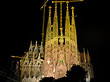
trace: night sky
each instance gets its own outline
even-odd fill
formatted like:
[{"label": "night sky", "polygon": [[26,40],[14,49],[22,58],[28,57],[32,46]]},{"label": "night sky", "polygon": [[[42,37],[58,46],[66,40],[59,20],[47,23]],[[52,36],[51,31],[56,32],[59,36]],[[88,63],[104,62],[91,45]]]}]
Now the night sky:
[{"label": "night sky", "polygon": [[[1,7],[1,17],[0,15],[1,22],[0,27],[1,25],[0,32],[1,38],[1,42],[0,67],[1,70],[5,70],[8,73],[10,67],[11,61],[12,58],[9,56],[13,55],[17,55],[18,56],[23,55],[24,52],[28,50],[31,39],[35,44],[36,39],[40,45],[41,38],[42,18],[42,11],[40,11],[40,7],[43,3],[43,1],[41,0],[36,0],[36,2],[30,1],[21,1],[17,0],[19,1],[7,1],[1,2],[2,6]],[[78,3],[71,3],[70,6],[71,7],[72,5],[75,6],[75,15],[77,15],[77,17],[75,17],[76,23],[77,34],[78,44],[78,48],[80,52],[81,50],[82,52],[83,48],[89,49],[90,54],[92,63],[93,63],[94,69],[95,78],[104,80],[105,75],[107,71],[106,67],[108,66],[107,61],[108,63],[109,52],[109,48],[107,47],[109,43],[110,39],[109,28],[109,2],[100,0],[85,0],[84,2]],[[48,8],[46,11],[46,18],[48,15]],[[46,5],[49,6],[49,4]]]}]

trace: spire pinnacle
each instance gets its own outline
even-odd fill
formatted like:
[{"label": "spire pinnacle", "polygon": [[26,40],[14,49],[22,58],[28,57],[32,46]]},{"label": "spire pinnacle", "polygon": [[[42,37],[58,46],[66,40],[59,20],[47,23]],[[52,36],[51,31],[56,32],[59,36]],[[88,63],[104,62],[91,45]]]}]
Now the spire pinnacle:
[{"label": "spire pinnacle", "polygon": [[72,16],[74,16],[74,7],[71,7],[72,11]]},{"label": "spire pinnacle", "polygon": [[49,7],[49,16],[51,16],[51,8],[53,7],[49,6],[48,9]]},{"label": "spire pinnacle", "polygon": [[87,50],[87,59],[89,66],[90,64],[90,57],[88,49]]},{"label": "spire pinnacle", "polygon": [[70,38],[73,38],[71,39],[77,42],[77,38],[76,29],[75,23],[74,12],[74,7],[71,7],[72,11],[72,18],[71,22],[72,32],[72,36],[74,36]]},{"label": "spire pinnacle", "polygon": [[49,14],[47,26],[46,37],[46,42],[50,40],[51,38],[51,8],[53,7],[49,6]]},{"label": "spire pinnacle", "polygon": [[85,48],[83,48],[83,52],[85,55]]},{"label": "spire pinnacle", "polygon": [[30,44],[29,50],[32,50],[32,41],[31,39]]},{"label": "spire pinnacle", "polygon": [[43,42],[41,40],[41,46],[43,46]]},{"label": "spire pinnacle", "polygon": [[62,34],[63,28],[60,28],[60,34],[61,32],[60,41],[61,46],[62,45],[64,41],[63,38],[63,32]]},{"label": "spire pinnacle", "polygon": [[57,9],[57,2],[55,0],[55,12]]},{"label": "spire pinnacle", "polygon": [[57,9],[57,2],[55,2],[55,9],[53,21],[53,31],[52,29],[53,33],[53,38],[57,36],[58,36],[58,22]]},{"label": "spire pinnacle", "polygon": [[40,51],[41,55],[43,52],[43,42],[41,42]]},{"label": "spire pinnacle", "polygon": [[30,45],[32,45],[32,39],[30,42]]},{"label": "spire pinnacle", "polygon": [[67,7],[66,7],[68,11],[68,5],[69,1],[66,1]]},{"label": "spire pinnacle", "polygon": [[37,45],[37,40],[36,43]]},{"label": "spire pinnacle", "polygon": [[70,38],[70,22],[69,9],[68,4],[69,2],[67,0],[66,5],[67,3],[66,9],[67,7],[66,12],[65,26],[65,36]]},{"label": "spire pinnacle", "polygon": [[85,48],[83,48],[84,57],[84,61],[86,64],[86,59]]},{"label": "spire pinnacle", "polygon": [[62,35],[63,37],[63,32],[62,34],[63,28],[60,28],[61,37]]}]

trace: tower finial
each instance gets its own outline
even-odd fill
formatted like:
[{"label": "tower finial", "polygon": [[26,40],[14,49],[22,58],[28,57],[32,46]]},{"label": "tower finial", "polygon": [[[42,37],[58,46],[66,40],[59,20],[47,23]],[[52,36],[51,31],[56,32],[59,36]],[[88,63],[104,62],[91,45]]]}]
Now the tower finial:
[{"label": "tower finial", "polygon": [[61,46],[62,45],[64,41],[63,38],[63,31],[62,33],[63,29],[64,28],[60,28],[60,34],[61,32],[60,41]]},{"label": "tower finial", "polygon": [[37,40],[36,43],[37,45]]},{"label": "tower finial", "polygon": [[60,28],[61,37],[62,35],[63,37],[63,31],[62,33],[63,29],[64,28]]},{"label": "tower finial", "polygon": [[51,16],[51,8],[53,7],[49,6],[48,9],[49,7],[49,16]]},{"label": "tower finial", "polygon": [[30,44],[29,50],[32,50],[32,41],[31,39]]},{"label": "tower finial", "polygon": [[68,5],[69,1],[66,1],[67,7],[67,11],[68,9]]},{"label": "tower finial", "polygon": [[74,7],[71,7],[72,11],[72,16],[74,16]]}]

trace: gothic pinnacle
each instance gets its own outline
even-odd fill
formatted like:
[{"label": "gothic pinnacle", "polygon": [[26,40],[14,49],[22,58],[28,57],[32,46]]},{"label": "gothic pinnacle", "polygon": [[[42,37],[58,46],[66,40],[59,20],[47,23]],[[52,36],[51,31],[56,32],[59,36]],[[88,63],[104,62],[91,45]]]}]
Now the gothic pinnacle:
[{"label": "gothic pinnacle", "polygon": [[74,14],[74,7],[71,7],[72,11],[72,17]]},{"label": "gothic pinnacle", "polygon": [[49,16],[51,16],[51,8],[53,7],[49,6],[48,9],[49,7]]},{"label": "gothic pinnacle", "polygon": [[66,2],[67,6],[67,11],[68,9],[68,5],[69,1]]}]

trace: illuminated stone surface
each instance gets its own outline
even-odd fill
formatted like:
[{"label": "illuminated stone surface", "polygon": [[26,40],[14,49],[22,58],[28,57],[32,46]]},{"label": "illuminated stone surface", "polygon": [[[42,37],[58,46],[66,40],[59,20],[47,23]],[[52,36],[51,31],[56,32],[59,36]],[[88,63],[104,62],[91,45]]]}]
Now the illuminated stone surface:
[{"label": "illuminated stone surface", "polygon": [[[65,23],[65,29],[61,28],[59,30],[58,23],[57,9],[57,5],[55,2],[55,9],[53,21],[53,25],[51,25],[51,9],[49,9],[49,14],[47,28],[46,36],[45,47],[45,57],[43,69],[43,73],[46,77],[50,77],[59,78],[66,76],[66,71],[71,69],[70,68],[74,65],[74,64],[79,65],[79,61],[80,62],[78,59],[77,50],[77,45],[76,30],[74,16],[74,11],[72,6],[72,16],[71,25],[70,22],[70,18],[69,14],[68,3],[67,4],[66,16]],[[59,36],[58,31],[60,31],[60,35]],[[63,29],[65,33],[62,32]]]}]

